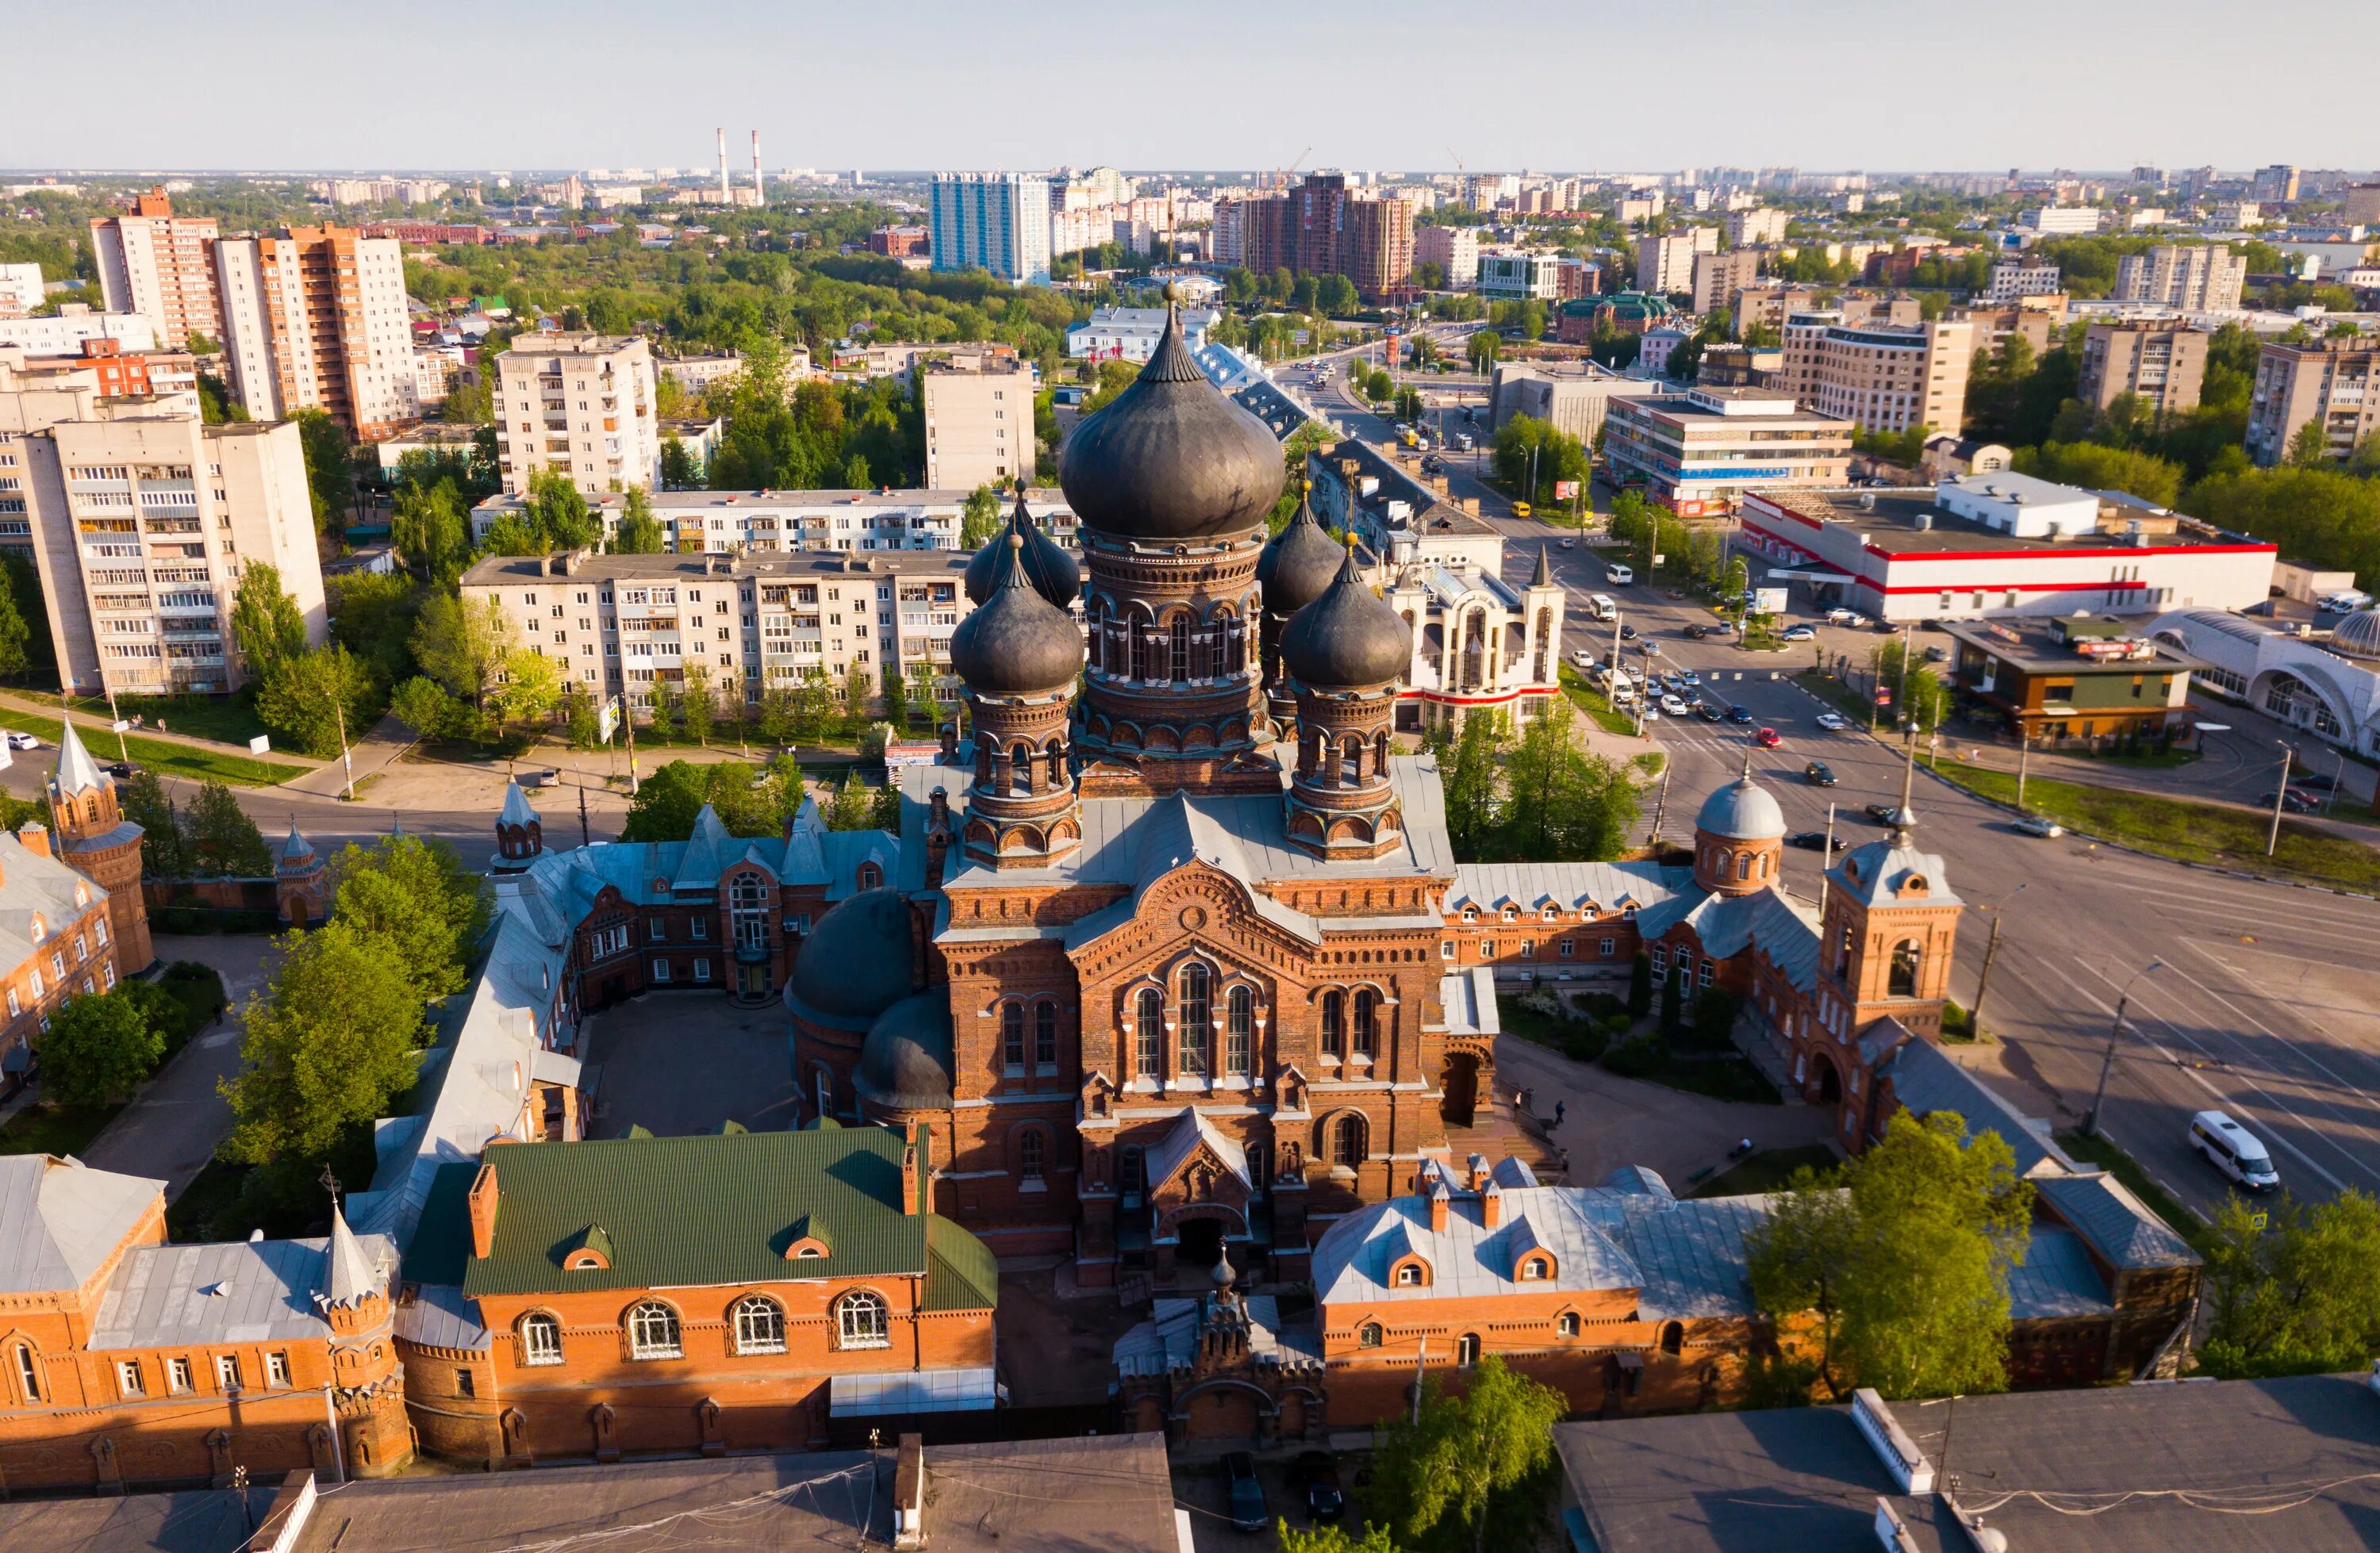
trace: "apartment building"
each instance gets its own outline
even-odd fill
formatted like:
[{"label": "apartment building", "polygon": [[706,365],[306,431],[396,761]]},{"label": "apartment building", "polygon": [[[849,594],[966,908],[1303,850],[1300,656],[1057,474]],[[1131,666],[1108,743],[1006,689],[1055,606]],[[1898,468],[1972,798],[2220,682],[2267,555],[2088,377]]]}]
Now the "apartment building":
[{"label": "apartment building", "polygon": [[1418,228],[1415,237],[1415,264],[1434,263],[1442,267],[1445,285],[1451,289],[1470,289],[1476,285],[1480,252],[1480,232],[1478,228],[1449,225],[1430,225]]},{"label": "apartment building", "polygon": [[2029,259],[1999,261],[1992,266],[1984,299],[1987,303],[2010,303],[2024,297],[2047,296],[2059,293],[2062,289],[2061,272],[2058,264]]},{"label": "apartment building", "polygon": [[1723,223],[1729,247],[1738,248],[1783,243],[1785,239],[1788,222],[1787,213],[1779,209],[1754,208],[1728,212]]},{"label": "apartment building", "polygon": [[2240,306],[2247,268],[2245,260],[2222,244],[2162,246],[2146,253],[2120,257],[2112,299],[2120,302],[2145,302],[2189,312],[2237,310]]},{"label": "apartment building", "polygon": [[[777,554],[801,551],[848,552],[958,550],[964,528],[964,506],[972,488],[923,490],[696,491],[654,492],[650,500],[674,554]],[[1027,507],[1062,545],[1075,543],[1075,519],[1061,490],[1038,487],[1026,491]],[[482,542],[500,517],[522,510],[524,497],[496,494],[475,506],[470,519],[474,542]],[[616,492],[589,498],[608,542],[615,538],[625,498]]]},{"label": "apartment building", "polygon": [[1920,428],[1949,431],[1961,427],[1975,334],[1972,323],[1947,320],[1904,325],[1845,323],[1840,311],[1828,309],[1789,315],[1783,330],[1784,369],[1777,385],[1822,415],[1843,419],[1868,431],[1895,432]]},{"label": "apartment building", "polygon": [[1748,491],[1778,488],[1840,488],[1847,484],[1853,424],[1848,418],[1811,413],[1798,406],[1791,395],[1768,389],[1696,387],[1679,394],[1609,401],[1605,450],[1610,475],[1620,482],[1641,485],[1652,497],[1687,517],[1730,510]]},{"label": "apartment building", "polygon": [[1050,211],[1049,180],[1038,175],[991,173],[937,173],[931,179],[929,214],[932,267],[942,272],[980,268],[1014,285],[1048,284],[1050,277]]},{"label": "apartment building", "polygon": [[2267,344],[2261,347],[2244,445],[2254,463],[2268,467],[2284,462],[2301,428],[2316,421],[2324,428],[2324,457],[2344,462],[2380,425],[2380,344],[2366,336],[2321,341],[2301,346]]},{"label": "apartment building", "polygon": [[88,341],[111,341],[120,351],[144,353],[157,349],[155,327],[148,314],[78,309],[54,315],[0,319],[0,348],[19,347],[30,357],[68,357],[79,355]]},{"label": "apartment building", "polygon": [[941,360],[926,363],[919,369],[926,443],[925,485],[937,489],[967,489],[1032,479],[1036,465],[1034,400],[1038,371],[1031,363],[1010,358],[974,358],[965,362]]},{"label": "apartment building", "polygon": [[1649,294],[1663,295],[1689,292],[1693,287],[1696,255],[1717,253],[1718,231],[1716,227],[1697,226],[1685,232],[1663,236],[1639,237],[1635,245],[1636,289]]},{"label": "apartment building", "polygon": [[661,448],[652,357],[643,338],[568,333],[519,337],[496,360],[498,375],[494,406],[500,471],[506,492],[526,493],[533,471],[550,467],[569,476],[577,489],[589,495],[658,483]]},{"label": "apartment building", "polygon": [[2380,224],[2380,183],[2359,183],[2350,186],[2344,191],[2342,218],[2346,224],[2369,226]]},{"label": "apartment building", "polygon": [[594,555],[580,552],[540,557],[484,559],[464,574],[459,588],[467,603],[494,600],[521,644],[565,662],[565,676],[601,698],[621,694],[638,715],[650,712],[659,688],[685,684],[689,670],[701,670],[717,694],[752,698],[820,671],[838,684],[856,670],[880,682],[889,669],[909,677],[921,667],[937,676],[939,699],[955,704],[961,690],[949,667],[949,638],[971,606],[965,590],[965,552],[932,551],[878,552],[799,552],[782,555]]},{"label": "apartment building", "polygon": [[1560,300],[1564,294],[1563,273],[1565,263],[1575,264],[1576,261],[1566,261],[1560,255],[1509,250],[1481,251],[1476,263],[1476,288],[1481,297],[1490,300]]},{"label": "apartment building", "polygon": [[[1143,365],[1150,358],[1168,328],[1169,309],[1163,307],[1141,308],[1105,304],[1096,308],[1088,321],[1069,327],[1066,337],[1070,358],[1097,360],[1118,359]],[[1207,332],[1222,315],[1213,308],[1184,307],[1179,319],[1184,343],[1194,353],[1205,348]]]},{"label": "apartment building", "polygon": [[1401,198],[1378,196],[1350,186],[1346,174],[1316,172],[1284,192],[1258,196],[1238,202],[1245,267],[1260,274],[1284,268],[1297,273],[1342,275],[1352,281],[1368,301],[1407,284],[1413,271],[1415,249],[1412,206]]},{"label": "apartment building", "polygon": [[0,263],[0,320],[22,318],[42,305],[44,298],[43,278],[39,263]]},{"label": "apartment building", "polygon": [[2042,236],[2065,235],[2086,235],[2095,233],[2101,224],[2102,213],[2095,206],[2046,206],[2025,212],[2019,221],[2023,227]]},{"label": "apartment building", "polygon": [[355,228],[324,225],[294,227],[279,235],[223,238],[212,244],[224,345],[236,393],[252,419],[277,420],[314,407],[325,411],[357,441],[378,441],[420,418],[400,242],[393,237],[364,237]]},{"label": "apartment building", "polygon": [[172,348],[185,348],[192,333],[212,336],[220,329],[220,314],[211,249],[220,232],[214,217],[176,216],[162,185],[138,198],[133,212],[91,220],[91,237],[106,312],[138,312],[149,318],[159,339]]},{"label": "apartment building", "polygon": [[2197,331],[2147,323],[2104,323],[2092,325],[2085,334],[2076,396],[2095,411],[2104,411],[2119,397],[2128,394],[2139,396],[2160,422],[2195,408],[2199,404],[2206,360],[2207,335]]},{"label": "apartment building", "polygon": [[1737,247],[1721,253],[1697,253],[1692,265],[1692,311],[1698,315],[1707,315],[1733,308],[1738,295],[1757,281],[1762,254],[1757,248]]}]

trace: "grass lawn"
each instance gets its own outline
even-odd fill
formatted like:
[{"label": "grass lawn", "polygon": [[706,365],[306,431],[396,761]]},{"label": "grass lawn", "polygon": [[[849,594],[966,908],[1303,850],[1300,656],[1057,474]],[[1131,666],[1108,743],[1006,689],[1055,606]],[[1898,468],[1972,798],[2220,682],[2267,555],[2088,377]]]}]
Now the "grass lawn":
[{"label": "grass lawn", "polygon": [[1845,682],[1813,669],[1801,671],[1794,676],[1795,682],[1863,727],[1868,722],[1874,710],[1860,693]]},{"label": "grass lawn", "polygon": [[[2239,868],[2249,872],[2293,875],[2380,892],[2380,852],[2362,843],[2284,819],[2277,850],[2269,860],[2264,855],[2270,822],[2266,815],[2124,790],[2034,778],[2026,783],[2026,807],[2075,830],[2167,857]],[[2015,773],[1948,765],[1941,775],[1997,803],[2015,803]]]},{"label": "grass lawn", "polygon": [[[162,718],[168,732],[245,746],[251,738],[271,732],[255,714],[252,691],[245,688],[227,697],[118,697],[118,712],[127,719],[139,714],[152,724]],[[104,698],[77,697],[74,710],[106,722]],[[60,698],[55,694],[18,692],[26,698],[59,705]]]},{"label": "grass lawn", "polygon": [[1573,666],[1565,663],[1560,670],[1560,682],[1571,701],[1606,733],[1632,738],[1637,735],[1633,713],[1612,710],[1605,694],[1591,687]]},{"label": "grass lawn", "polygon": [[36,1102],[17,1113],[0,1127],[0,1155],[44,1153],[60,1156],[80,1154],[123,1107],[119,1104],[95,1108],[69,1108]]},{"label": "grass lawn", "polygon": [[1786,1189],[1796,1171],[1807,1167],[1824,1177],[1832,1177],[1842,1162],[1832,1149],[1824,1145],[1809,1145],[1797,1147],[1758,1150],[1733,1165],[1704,1180],[1686,1195],[1704,1198],[1771,1193]]},{"label": "grass lawn", "polygon": [[2204,1256],[2209,1255],[2211,1241],[2205,1222],[2193,1211],[2172,1196],[2127,1154],[2104,1134],[2094,1138],[2074,1131],[2056,1134],[2056,1142],[2075,1159],[2103,1167]]},{"label": "grass lawn", "polygon": [[[163,775],[173,775],[196,780],[215,780],[239,786],[272,786],[306,773],[312,768],[127,734],[123,746],[126,755],[137,764]],[[0,707],[0,727],[33,734],[53,748],[59,731],[56,722],[48,716]],[[116,736],[102,722],[95,727],[79,717],[78,722],[94,757],[104,762],[116,757]]]}]

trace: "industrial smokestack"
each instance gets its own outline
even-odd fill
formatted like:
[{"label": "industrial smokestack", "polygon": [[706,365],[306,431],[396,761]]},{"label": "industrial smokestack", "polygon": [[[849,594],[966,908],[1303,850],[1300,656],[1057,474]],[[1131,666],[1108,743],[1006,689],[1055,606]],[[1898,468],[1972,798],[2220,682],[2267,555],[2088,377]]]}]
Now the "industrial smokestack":
[{"label": "industrial smokestack", "polygon": [[759,133],[756,127],[751,132],[751,152],[753,184],[757,204],[765,204],[765,199],[761,156]]},{"label": "industrial smokestack", "polygon": [[732,203],[731,189],[723,126],[716,129],[717,140],[717,156],[721,195],[723,202]]}]

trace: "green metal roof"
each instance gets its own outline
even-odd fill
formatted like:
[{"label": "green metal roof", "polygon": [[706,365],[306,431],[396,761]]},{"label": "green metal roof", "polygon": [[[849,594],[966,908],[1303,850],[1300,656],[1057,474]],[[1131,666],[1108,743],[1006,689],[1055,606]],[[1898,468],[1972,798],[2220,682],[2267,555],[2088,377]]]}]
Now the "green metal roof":
[{"label": "green metal roof", "polygon": [[[990,1251],[971,1232],[939,1216],[905,1214],[901,1203],[903,1137],[880,1127],[826,1131],[745,1133],[499,1146],[483,1156],[495,1171],[498,1202],[492,1254],[469,1260],[461,1280],[467,1296],[570,1291],[719,1286],[820,1277],[923,1276],[929,1309],[989,1309],[997,1304],[997,1267]],[[468,1204],[444,1204],[447,1171],[441,1171],[422,1233],[444,1244],[449,1217],[461,1219],[468,1250]],[[609,1244],[610,1268],[565,1271],[562,1259],[589,1235],[597,1225]],[[789,1264],[784,1251],[805,1235],[815,1235],[830,1247],[827,1258]]]},{"label": "green metal roof", "polygon": [[412,1239],[406,1248],[400,1278],[413,1283],[460,1285],[472,1256],[468,1198],[480,1166],[468,1160],[441,1165],[431,1178]]}]

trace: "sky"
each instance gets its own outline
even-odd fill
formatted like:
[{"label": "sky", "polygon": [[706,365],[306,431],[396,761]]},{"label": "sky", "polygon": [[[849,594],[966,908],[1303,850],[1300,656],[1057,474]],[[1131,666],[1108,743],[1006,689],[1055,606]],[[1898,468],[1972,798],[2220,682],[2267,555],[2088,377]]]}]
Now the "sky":
[{"label": "sky", "polygon": [[1148,6],[1078,0],[776,0],[245,1],[119,0],[100,11],[61,5],[18,6],[5,29],[18,61],[0,108],[0,168],[530,170],[711,164],[719,126],[740,172],[759,128],[767,167],[1039,169],[1062,164],[1208,169],[1658,171],[1713,164],[1840,170],[2301,166],[2366,168],[2380,164],[2380,119],[2322,42],[2350,48],[2352,5],[2267,0],[2247,9],[2209,0],[1677,0],[1623,6],[1608,1],[1214,0]]}]

